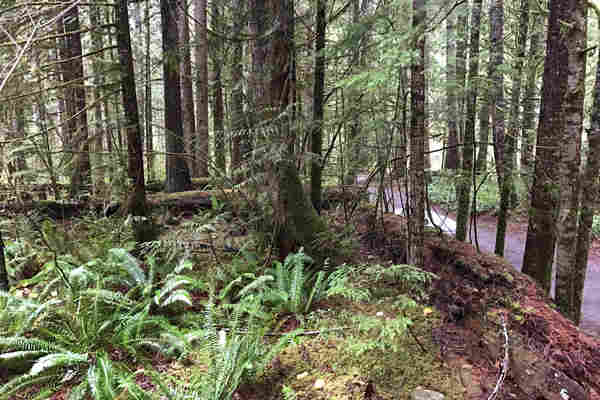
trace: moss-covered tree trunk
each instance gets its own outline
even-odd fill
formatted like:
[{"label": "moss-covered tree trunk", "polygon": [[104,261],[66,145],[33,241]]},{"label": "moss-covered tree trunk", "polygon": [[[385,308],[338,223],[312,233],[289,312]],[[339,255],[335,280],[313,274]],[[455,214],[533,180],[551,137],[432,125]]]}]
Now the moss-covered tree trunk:
[{"label": "moss-covered tree trunk", "polygon": [[562,40],[566,43],[568,55],[568,65],[567,86],[562,103],[565,124],[564,129],[560,129],[560,159],[558,164],[560,189],[559,210],[556,228],[558,233],[555,257],[556,277],[556,294],[555,299],[560,311],[571,320],[579,320],[583,294],[583,283],[580,279],[581,272],[576,269],[575,257],[577,242],[577,225],[579,204],[580,172],[580,156],[584,115],[586,63],[587,13],[587,1],[569,1],[561,18],[562,30]]},{"label": "moss-covered tree trunk", "polygon": [[[276,220],[278,227],[277,242],[279,249],[279,256],[283,259],[291,252],[300,246],[304,246],[308,252],[314,254],[318,249],[313,247],[317,234],[327,229],[304,191],[293,156],[289,153],[275,162],[274,177],[276,192],[274,204]],[[293,55],[293,40],[291,30],[294,19],[292,13],[292,0],[265,0],[265,7],[272,16],[275,23],[268,48],[267,63],[270,71],[265,90],[268,95],[271,113],[271,124],[278,128],[276,140],[281,140],[287,143],[293,142],[293,130],[288,129],[285,112],[290,103],[291,94],[289,80],[292,64],[291,59]]]},{"label": "moss-covered tree trunk", "polygon": [[570,17],[563,12],[569,3],[555,0],[550,3],[550,11],[542,89],[541,108],[537,133],[535,168],[531,193],[531,202],[523,265],[523,272],[531,276],[549,293],[552,279],[552,264],[556,240],[556,216],[559,198],[558,170],[555,162],[560,159],[560,147],[561,131],[565,125],[562,104],[567,89],[568,69],[569,65],[567,45],[563,37],[564,21],[569,21]]}]

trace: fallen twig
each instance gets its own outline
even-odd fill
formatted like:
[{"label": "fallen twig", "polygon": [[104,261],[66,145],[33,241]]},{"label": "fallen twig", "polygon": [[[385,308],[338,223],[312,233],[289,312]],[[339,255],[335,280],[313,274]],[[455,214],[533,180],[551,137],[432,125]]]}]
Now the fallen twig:
[{"label": "fallen twig", "polygon": [[488,400],[493,400],[497,397],[503,383],[506,377],[508,372],[509,360],[509,342],[507,324],[504,315],[501,317],[502,321],[503,332],[505,340],[504,347],[504,358],[502,363],[502,367],[497,381],[494,389],[488,398]]}]

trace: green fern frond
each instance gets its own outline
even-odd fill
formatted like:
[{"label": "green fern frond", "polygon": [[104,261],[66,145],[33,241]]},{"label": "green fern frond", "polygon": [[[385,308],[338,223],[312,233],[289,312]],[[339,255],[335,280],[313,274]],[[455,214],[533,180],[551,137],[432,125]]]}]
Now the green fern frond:
[{"label": "green fern frond", "polygon": [[68,352],[63,352],[61,353],[57,353],[49,354],[37,360],[30,370],[30,375],[34,376],[50,370],[56,368],[74,365],[88,362],[88,355]]},{"label": "green fern frond", "polygon": [[177,276],[171,276],[164,285],[158,292],[155,297],[155,304],[160,305],[171,292],[182,287],[186,285],[191,284],[191,279],[183,276],[175,275]]},{"label": "green fern frond", "polygon": [[30,329],[34,324],[38,317],[48,310],[52,308],[57,306],[63,302],[57,299],[52,299],[52,300],[38,305],[35,310],[27,314],[22,327],[19,332],[20,333],[27,329]]},{"label": "green fern frond", "polygon": [[295,313],[301,313],[302,304],[304,303],[304,295],[305,281],[304,268],[303,264],[294,261],[293,266],[288,266],[289,269],[291,269],[291,279],[289,288],[290,298],[291,311]]},{"label": "green fern frond", "polygon": [[49,354],[44,351],[14,351],[0,354],[0,366],[9,364],[23,360],[32,360],[44,355]]},{"label": "green fern frond", "polygon": [[325,271],[319,271],[315,282],[310,293],[309,297],[307,298],[303,312],[306,313],[308,312],[312,304],[313,300],[320,300],[324,291],[324,288],[326,284],[325,279]]},{"label": "green fern frond", "polygon": [[86,400],[87,396],[89,392],[89,388],[87,380],[85,380],[78,385],[72,388],[69,394],[68,400]]},{"label": "green fern frond", "polygon": [[113,291],[107,289],[93,288],[82,291],[80,295],[83,297],[89,296],[91,298],[95,300],[99,300],[108,305],[110,305],[127,308],[129,309],[135,306],[135,302],[128,298],[124,295],[122,293]]},{"label": "green fern frond", "polygon": [[18,337],[0,337],[0,348],[9,349],[16,351],[38,351],[48,353],[58,352],[62,352],[66,350],[65,349],[52,343],[39,339],[34,338]]},{"label": "green fern frond", "polygon": [[162,300],[157,300],[156,304],[162,307],[166,307],[171,304],[178,302],[182,302],[189,306],[192,306],[192,300],[190,295],[188,291],[184,289],[178,289],[171,293],[165,298],[162,296]]},{"label": "green fern frond", "polygon": [[124,249],[120,248],[114,248],[109,250],[109,260],[121,267],[128,273],[130,278],[137,284],[142,284],[146,282],[146,276],[144,272],[140,267],[139,261],[132,255]]},{"label": "green fern frond", "polygon": [[5,384],[0,388],[0,400],[8,399],[12,395],[27,387],[35,385],[39,385],[58,379],[60,375],[58,374],[41,375],[35,376],[30,374],[27,374],[16,377]]},{"label": "green fern frond", "polygon": [[269,275],[262,275],[240,290],[236,296],[236,299],[240,299],[250,292],[265,286],[267,282],[273,281],[274,280],[273,276]]}]

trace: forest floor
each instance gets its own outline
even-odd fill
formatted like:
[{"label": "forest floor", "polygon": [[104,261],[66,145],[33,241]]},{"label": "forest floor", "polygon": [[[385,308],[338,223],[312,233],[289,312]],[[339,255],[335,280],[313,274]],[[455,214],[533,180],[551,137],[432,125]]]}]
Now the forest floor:
[{"label": "forest floor", "polygon": [[[287,313],[277,313],[266,340],[270,343],[286,332],[301,326],[305,332],[271,361],[264,374],[254,381],[244,383],[231,397],[235,400],[323,400],[327,399],[364,400],[413,399],[418,387],[443,393],[446,399],[495,399],[600,400],[600,338],[587,334],[557,312],[532,279],[515,270],[511,257],[514,251],[516,261],[521,261],[526,229],[522,219],[515,217],[509,227],[507,260],[492,254],[495,237],[495,217],[489,213],[478,217],[478,234],[482,252],[477,252],[472,244],[455,241],[450,234],[427,233],[424,270],[437,276],[433,281],[423,280],[424,272],[408,268],[400,274],[393,271],[404,264],[402,250],[406,242],[406,221],[401,215],[385,214],[381,224],[373,224],[373,206],[360,205],[351,219],[338,208],[323,213],[333,231],[346,238],[339,245],[349,250],[344,263],[351,267],[350,284],[357,288],[370,290],[367,300],[337,296],[320,299],[306,316],[300,317]],[[202,352],[193,351],[181,359],[154,354],[148,363],[143,353],[133,357],[121,357],[122,349],[111,349],[108,353],[113,362],[122,362],[129,371],[136,371],[135,382],[151,392],[156,386],[151,377],[158,373],[167,382],[175,381],[190,382],[194,376],[203,376],[210,366]],[[162,238],[167,243],[201,244],[208,242],[190,227],[187,214],[183,212],[170,223],[166,223]],[[198,245],[194,270],[201,279],[210,277],[214,270],[207,267],[215,258],[222,261],[226,272],[234,265],[226,262],[227,252],[210,253]],[[223,248],[224,234],[238,229],[236,219],[215,218],[209,244],[213,250]],[[199,317],[206,304],[207,294],[200,288],[191,295],[193,304],[172,317],[173,321]],[[74,386],[65,384],[53,396],[37,398],[66,399]],[[30,391],[23,391],[9,399],[29,400],[34,398]],[[250,236],[233,237],[232,247],[239,248]],[[2,369],[0,358],[0,385],[13,375]],[[595,261],[600,257],[600,245],[596,242],[592,251]],[[28,287],[16,289],[21,294],[30,292]]]}]

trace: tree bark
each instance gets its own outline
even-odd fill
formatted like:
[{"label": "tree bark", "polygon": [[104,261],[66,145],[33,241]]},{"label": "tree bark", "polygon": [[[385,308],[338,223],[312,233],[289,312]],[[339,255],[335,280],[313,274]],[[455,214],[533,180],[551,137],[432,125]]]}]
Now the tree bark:
[{"label": "tree bark", "polygon": [[[231,112],[232,140],[231,171],[234,181],[239,182],[241,175],[239,169],[241,166],[242,158],[250,151],[242,143],[248,143],[249,139],[245,137],[248,131],[243,129],[245,125],[243,109],[243,84],[242,86],[243,72],[242,62],[243,56],[243,40],[237,40],[234,44],[232,65],[231,66],[231,75],[233,83],[233,87],[231,91]],[[233,25],[233,37],[238,39],[242,31],[244,9],[245,1],[241,0],[234,0],[233,7],[234,18]]]},{"label": "tree bark", "polygon": [[[104,149],[103,140],[106,135],[103,118],[102,102],[105,80],[104,73],[102,70],[102,64],[98,59],[94,58],[92,62],[92,68],[94,75],[94,83],[95,87],[93,91],[95,107],[94,108],[94,147],[96,166],[96,176],[94,179],[94,193],[102,193],[105,185],[106,171],[105,165],[106,165],[103,154]],[[97,30],[93,30],[91,35],[92,39],[93,51],[98,51],[104,47],[104,40],[102,35]],[[99,26],[101,19],[101,9],[97,6],[92,6],[89,12],[90,24],[93,26]]]},{"label": "tree bark", "polygon": [[[346,185],[355,184],[357,172],[365,157],[363,146],[365,139],[362,130],[362,99],[364,95],[363,91],[352,87],[349,91],[350,109],[349,124],[347,137],[346,162],[346,174],[344,179]],[[354,73],[359,73],[364,66],[365,60],[363,52],[367,44],[368,36],[368,29],[366,29],[358,39],[358,43],[354,46],[350,67]],[[370,0],[353,0],[352,5],[352,22],[353,26],[358,27],[361,22],[361,18],[366,14]]]},{"label": "tree bark", "polygon": [[456,28],[456,17],[452,14],[446,19],[446,47],[447,51],[446,58],[446,85],[447,107],[448,141],[447,139],[448,150],[446,151],[445,166],[446,169],[455,170],[458,168],[459,158],[458,152],[457,123],[456,84],[456,36],[455,32]]},{"label": "tree bark", "polygon": [[571,17],[565,14],[569,2],[554,0],[550,4],[550,11],[542,89],[541,110],[538,123],[536,151],[531,203],[523,265],[523,272],[531,276],[549,293],[552,279],[552,262],[554,254],[556,238],[556,217],[559,200],[559,176],[555,162],[560,159],[560,147],[561,131],[565,126],[562,104],[566,95],[569,63],[569,51],[563,36],[563,21],[569,21]]},{"label": "tree bark", "polygon": [[[196,130],[196,121],[194,111],[194,99],[191,58],[190,37],[190,33],[188,15],[189,9],[187,5],[187,1],[182,1],[179,5],[177,12],[180,43],[182,44],[180,49],[181,55],[181,73],[182,119],[186,152],[194,156],[188,159],[188,166],[192,174],[196,173],[197,166],[200,161],[196,159],[195,146],[198,142]],[[203,69],[202,64],[198,68]]]},{"label": "tree bark", "polygon": [[492,76],[491,74],[492,87],[490,101],[492,112],[492,129],[494,141],[496,168],[500,193],[500,204],[498,212],[495,247],[495,254],[502,256],[504,252],[508,213],[510,198],[510,191],[512,187],[513,139],[505,131],[505,108],[503,76],[504,54],[504,0],[493,0],[490,9],[490,30]]},{"label": "tree bark", "polygon": [[[508,134],[509,139],[512,142],[513,154],[515,154],[517,139],[519,135],[520,119],[521,90],[522,86],[527,39],[529,24],[529,0],[521,0],[521,6],[520,10],[518,34],[515,38],[516,57],[514,63],[512,80],[510,112]],[[513,184],[510,188],[511,195],[510,204],[515,208],[518,202],[518,194],[514,182],[515,177],[512,177]],[[510,161],[514,171],[514,161]]]},{"label": "tree bark", "polygon": [[[580,303],[585,280],[591,239],[591,235],[594,215],[597,209],[597,203],[600,198],[600,184],[598,180],[598,175],[600,175],[600,51],[597,64],[596,79],[593,94],[593,104],[591,112],[591,125],[588,134],[588,148],[587,163],[583,178],[581,208],[579,221],[574,273],[575,275],[572,279],[576,296],[575,301]],[[579,312],[573,316],[573,321],[577,326],[580,322],[581,316]],[[575,305],[574,309],[581,310],[581,303],[579,306]]]},{"label": "tree bark", "polygon": [[129,193],[125,208],[127,214],[142,216],[147,214],[145,193],[142,136],[139,118],[131,44],[128,9],[128,0],[119,0],[119,24],[117,36],[120,57],[121,83],[124,113],[127,134],[128,160]]},{"label": "tree bark", "polygon": [[210,149],[209,145],[208,114],[208,46],[207,23],[207,0],[197,0],[195,6],[195,14],[196,30],[195,34],[196,50],[196,106],[197,110],[196,119],[196,138],[191,143],[194,165],[192,169],[192,175],[195,177],[205,177],[209,175],[208,169]]},{"label": "tree bark", "polygon": [[[211,53],[212,63],[212,71],[213,75],[212,79],[213,87],[213,123],[215,154],[215,166],[221,174],[226,175],[226,154],[225,143],[224,120],[224,107],[223,94],[222,73],[224,60],[223,45],[222,40],[216,40]],[[222,21],[221,4],[216,1],[212,1],[212,28],[218,32],[223,32]]]},{"label": "tree bark", "polygon": [[187,190],[191,184],[190,176],[187,163],[183,156],[184,150],[184,137],[181,116],[181,90],[179,73],[180,69],[180,58],[178,52],[178,34],[176,12],[177,14],[177,0],[160,0],[163,47],[163,71],[164,79],[166,147],[166,192],[178,192]]},{"label": "tree bark", "polygon": [[324,94],[325,72],[325,60],[324,55],[326,32],[326,0],[317,0],[316,31],[316,37],[314,53],[315,66],[314,73],[313,106],[313,122],[311,144],[311,150],[313,157],[311,164],[311,202],[319,214],[321,209],[322,189],[322,142],[323,144],[322,130],[324,114]]},{"label": "tree bark", "polygon": [[0,229],[0,290],[8,291],[10,287],[9,283],[7,270],[6,266],[5,251],[5,245],[3,239],[2,232]]},{"label": "tree bark", "polygon": [[[318,249],[314,247],[314,241],[318,233],[326,229],[325,224],[319,217],[303,189],[295,162],[292,157],[285,157],[275,162],[274,177],[277,188],[277,197],[274,204],[278,231],[277,240],[280,258],[284,258],[299,246],[305,246],[309,253],[318,253]],[[290,75],[293,40],[290,34],[293,21],[291,0],[266,0],[265,9],[271,13],[275,23],[268,49],[267,64],[270,70],[268,86],[265,91],[268,95],[270,113],[274,113],[269,120],[276,121],[274,128],[281,129],[280,136],[287,143],[291,142],[291,138],[285,137],[285,133],[293,132],[285,126],[287,118],[284,113],[290,103]]]},{"label": "tree bark", "polygon": [[558,234],[555,258],[556,280],[556,293],[555,300],[560,311],[566,316],[574,321],[579,321],[583,291],[583,282],[580,276],[586,272],[576,270],[577,223],[579,204],[579,181],[581,142],[584,114],[585,82],[586,68],[587,2],[583,0],[565,1],[563,17],[560,18],[562,25],[568,25],[562,28],[562,40],[567,45],[568,59],[567,86],[562,103],[562,111],[564,115],[564,129],[559,129],[560,161],[558,166],[560,187],[559,210],[556,228]]},{"label": "tree bark", "polygon": [[533,169],[533,152],[535,140],[535,121],[537,101],[537,91],[538,65],[541,53],[540,48],[540,42],[542,31],[539,16],[532,18],[532,34],[530,38],[527,66],[526,88],[523,100],[523,118],[521,136],[521,177],[527,188],[531,190],[531,185]]},{"label": "tree bark", "polygon": [[411,156],[410,167],[410,199],[409,248],[409,263],[418,267],[424,267],[424,245],[425,169],[424,141],[426,136],[425,125],[425,36],[426,0],[413,0],[413,18],[412,25],[416,36],[414,44],[416,53],[413,57],[411,69],[411,119],[410,152]]},{"label": "tree bark", "polygon": [[456,117],[457,123],[457,141],[458,169],[461,169],[462,161],[460,158],[461,150],[464,140],[465,116],[466,85],[465,85],[467,70],[466,72],[468,22],[469,2],[467,0],[465,4],[456,8],[457,15],[456,36],[456,85],[457,113]]},{"label": "tree bark", "polygon": [[467,231],[470,213],[470,199],[473,169],[475,133],[476,109],[476,105],[478,90],[479,60],[480,27],[481,21],[481,6],[482,0],[474,0],[472,7],[472,21],[470,43],[470,53],[468,79],[468,90],[466,94],[467,108],[462,150],[462,159],[463,159],[460,178],[457,188],[457,196],[458,202],[456,236],[457,240],[465,241],[467,236]]},{"label": "tree bark", "polygon": [[144,18],[146,22],[145,43],[145,65],[144,69],[145,75],[145,83],[144,88],[145,92],[144,99],[144,103],[145,113],[144,111],[145,121],[144,125],[145,131],[145,143],[147,164],[148,178],[149,182],[155,180],[154,159],[153,121],[152,98],[152,76],[151,53],[150,47],[151,39],[150,12],[150,3],[148,0],[145,5]]},{"label": "tree bark", "polygon": [[91,172],[89,155],[88,126],[86,108],[86,95],[84,87],[84,77],[80,28],[78,7],[69,8],[59,24],[67,35],[64,38],[60,52],[61,60],[70,60],[62,64],[62,75],[63,83],[67,86],[65,95],[66,117],[67,121],[66,125],[68,141],[67,151],[70,153],[69,158],[72,162],[71,185],[70,192],[73,197],[91,183]]}]

